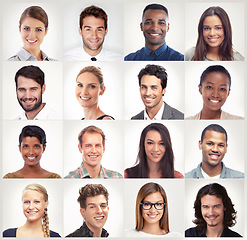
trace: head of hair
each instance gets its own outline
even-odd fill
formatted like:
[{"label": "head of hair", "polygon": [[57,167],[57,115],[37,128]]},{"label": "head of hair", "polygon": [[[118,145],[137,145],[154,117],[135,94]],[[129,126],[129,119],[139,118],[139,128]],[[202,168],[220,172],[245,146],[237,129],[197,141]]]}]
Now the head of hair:
[{"label": "head of hair", "polygon": [[87,132],[92,133],[97,133],[101,135],[102,137],[102,143],[104,148],[105,146],[105,135],[103,131],[99,128],[95,126],[91,125],[91,126],[86,127],[79,133],[78,138],[79,143],[82,148],[82,139],[83,135]]},{"label": "head of hair", "polygon": [[97,77],[100,84],[100,88],[103,89],[104,87],[104,82],[103,75],[101,69],[101,68],[93,66],[88,66],[86,67],[85,67],[81,70],[80,71],[78,74],[76,79],[83,73],[88,72],[93,74]]},{"label": "head of hair", "polygon": [[220,18],[224,32],[224,39],[219,48],[219,55],[222,59],[220,60],[233,60],[232,53],[233,52],[232,47],[232,30],[230,21],[228,16],[224,9],[218,6],[213,6],[204,11],[199,21],[198,28],[198,37],[194,55],[193,60],[197,61],[204,60],[206,55],[208,46],[207,45],[204,40],[203,33],[203,28],[204,20],[209,16],[217,16]]},{"label": "head of hair", "polygon": [[83,24],[83,20],[85,17],[92,16],[96,18],[100,18],[104,20],[104,26],[106,30],[107,28],[108,17],[106,13],[103,9],[93,5],[92,5],[88,7],[83,10],[80,15],[79,21],[80,29],[82,29]]},{"label": "head of hair", "polygon": [[33,80],[38,83],[41,87],[42,88],[45,82],[45,75],[43,71],[38,67],[37,66],[29,65],[30,66],[25,66],[18,70],[15,75],[15,79],[16,89],[18,86],[18,77],[21,76],[27,78],[29,78]]},{"label": "head of hair", "polygon": [[226,138],[226,144],[228,139],[228,138],[226,130],[221,126],[217,124],[211,124],[207,126],[203,131],[201,135],[201,142],[203,142],[204,137],[207,131],[213,131],[225,134]]},{"label": "head of hair", "polygon": [[207,76],[209,74],[213,72],[219,72],[225,74],[227,76],[229,85],[229,91],[231,87],[231,78],[230,74],[227,69],[220,65],[211,65],[213,66],[209,66],[207,69],[206,68],[203,72],[200,78],[200,84],[202,87],[202,84]]},{"label": "head of hair", "polygon": [[153,3],[155,4],[150,4],[148,5],[144,8],[142,17],[143,17],[145,13],[148,9],[155,10],[162,10],[166,12],[167,18],[168,16],[168,9],[164,6],[160,4],[157,4]]},{"label": "head of hair", "polygon": [[23,138],[28,137],[34,137],[38,138],[38,139],[43,146],[43,148],[46,144],[46,135],[43,129],[38,126],[34,125],[26,125],[22,130],[19,136],[19,145],[21,145]]},{"label": "head of hair", "polygon": [[140,139],[138,153],[136,163],[139,167],[139,171],[140,177],[144,178],[148,178],[149,173],[149,169],[147,161],[147,157],[145,149],[145,140],[146,136],[149,131],[156,131],[160,133],[163,142],[165,147],[165,153],[159,163],[159,169],[161,169],[162,178],[174,178],[174,157],[170,135],[168,130],[163,124],[159,123],[151,123],[143,129]]},{"label": "head of hair", "polygon": [[141,85],[141,80],[144,75],[148,75],[157,77],[161,82],[162,89],[166,88],[167,84],[167,76],[168,76],[165,68],[161,66],[152,64],[149,64],[144,67],[146,68],[142,68],[138,75],[139,85],[140,87]]},{"label": "head of hair", "polygon": [[142,215],[142,206],[140,205],[143,201],[145,197],[153,193],[158,192],[160,193],[163,198],[163,200],[165,203],[164,211],[162,217],[159,222],[159,227],[167,232],[169,232],[169,227],[168,212],[168,208],[167,197],[165,191],[162,186],[156,183],[150,182],[148,183],[147,183],[141,187],[137,195],[136,202],[136,225],[135,229],[138,231],[142,230],[144,225],[144,219]]},{"label": "head of hair", "polygon": [[227,193],[226,188],[221,185],[217,183],[213,183],[205,186],[200,189],[197,194],[195,202],[194,201],[195,217],[196,219],[192,221],[197,225],[197,229],[202,230],[205,226],[206,228],[206,223],[204,219],[203,218],[201,211],[201,198],[205,196],[206,195],[216,196],[216,197],[221,199],[223,204],[224,209],[224,221],[223,219],[224,228],[226,228],[234,226],[236,222],[236,212],[233,205],[231,200]]},{"label": "head of hair", "polygon": [[41,7],[37,6],[31,6],[24,10],[24,11],[21,16],[19,21],[19,25],[21,26],[23,21],[24,21],[26,17],[30,17],[38,20],[45,24],[45,30],[47,30],[48,26],[48,17],[46,13]]},{"label": "head of hair", "polygon": [[[28,185],[24,188],[23,193],[28,190],[36,191],[42,194],[45,202],[49,201],[48,200],[48,194],[46,189],[41,185],[33,183]],[[42,229],[44,233],[44,237],[50,237],[49,222],[49,220],[47,212],[47,208],[45,208],[43,217],[42,222]]]},{"label": "head of hair", "polygon": [[109,194],[106,188],[101,184],[87,184],[79,190],[79,196],[77,200],[80,205],[80,208],[82,208],[86,209],[87,205],[86,206],[86,201],[88,197],[94,197],[99,195],[103,195],[108,203],[108,200]]}]

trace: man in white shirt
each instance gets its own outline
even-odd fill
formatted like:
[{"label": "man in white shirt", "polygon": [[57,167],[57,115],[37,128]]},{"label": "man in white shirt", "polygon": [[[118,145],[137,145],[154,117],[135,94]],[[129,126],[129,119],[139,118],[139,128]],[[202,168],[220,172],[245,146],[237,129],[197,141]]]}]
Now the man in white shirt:
[{"label": "man in white shirt", "polygon": [[80,22],[79,33],[82,36],[83,46],[75,48],[66,52],[64,56],[64,60],[71,61],[111,61],[122,60],[121,54],[105,49],[103,49],[103,45],[106,34],[107,36],[108,29],[107,25],[108,17],[104,10],[98,7],[92,5],[86,8],[81,12],[79,22]]},{"label": "man in white shirt", "polygon": [[25,66],[18,70],[15,76],[16,91],[17,95],[17,99],[21,107],[23,108],[24,112],[19,115],[16,119],[19,120],[24,120],[57,119],[61,119],[61,116],[53,110],[49,108],[46,104],[42,102],[42,96],[44,93],[46,88],[45,81],[45,76],[43,71],[39,67],[30,65],[31,66]]},{"label": "man in white shirt", "polygon": [[143,102],[145,106],[145,110],[131,118],[133,120],[139,119],[140,120],[159,120],[164,119],[168,120],[175,119],[184,119],[184,114],[176,109],[171,107],[167,103],[163,101],[163,96],[166,92],[167,80],[167,76],[166,69],[161,66],[157,65],[146,65],[146,67],[142,69],[138,75],[140,90],[140,94]]}]

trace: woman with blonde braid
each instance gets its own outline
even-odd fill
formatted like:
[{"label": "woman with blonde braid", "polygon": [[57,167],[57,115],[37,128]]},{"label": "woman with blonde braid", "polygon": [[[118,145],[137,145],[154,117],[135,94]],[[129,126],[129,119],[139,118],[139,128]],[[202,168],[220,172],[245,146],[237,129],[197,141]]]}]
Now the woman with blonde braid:
[{"label": "woman with blonde braid", "polygon": [[26,222],[23,226],[16,228],[12,228],[8,229],[3,232],[3,237],[58,237],[62,237],[57,233],[49,230],[49,223],[47,211],[48,201],[48,195],[46,189],[42,186],[38,184],[28,184],[23,191],[22,197],[23,211],[26,218]]}]

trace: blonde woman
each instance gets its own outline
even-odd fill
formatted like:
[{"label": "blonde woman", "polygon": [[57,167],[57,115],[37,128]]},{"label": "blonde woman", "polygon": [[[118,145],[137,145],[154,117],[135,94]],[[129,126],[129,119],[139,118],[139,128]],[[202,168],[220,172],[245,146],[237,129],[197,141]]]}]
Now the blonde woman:
[{"label": "blonde woman", "polygon": [[58,237],[62,237],[57,233],[49,230],[49,222],[47,210],[48,202],[48,195],[46,189],[42,186],[38,184],[28,184],[23,191],[22,198],[23,212],[26,218],[26,222],[23,226],[16,228],[12,228],[8,229],[3,232],[3,237]]}]

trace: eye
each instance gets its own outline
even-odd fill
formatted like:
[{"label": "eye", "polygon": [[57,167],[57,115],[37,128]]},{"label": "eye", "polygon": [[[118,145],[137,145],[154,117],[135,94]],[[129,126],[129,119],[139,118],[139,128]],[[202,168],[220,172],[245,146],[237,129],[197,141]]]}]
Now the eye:
[{"label": "eye", "polygon": [[157,90],[158,88],[158,86],[152,86],[152,90]]},{"label": "eye", "polygon": [[26,149],[30,147],[28,145],[24,145],[23,144],[22,148]]},{"label": "eye", "polygon": [[210,30],[210,28],[208,27],[204,27],[203,30],[206,31]]},{"label": "eye", "polygon": [[222,148],[226,147],[225,146],[224,144],[219,144],[218,146]]},{"label": "eye", "polygon": [[18,91],[20,92],[24,92],[26,90],[23,88],[19,88]]},{"label": "eye", "polygon": [[148,24],[146,25],[151,24],[152,24],[152,21],[146,21],[145,24]]},{"label": "eye", "polygon": [[160,207],[164,204],[160,203],[155,203],[156,208],[157,207]]},{"label": "eye", "polygon": [[226,88],[220,88],[221,91],[227,91]]},{"label": "eye", "polygon": [[145,207],[150,207],[151,204],[148,202],[144,202],[143,205]]},{"label": "eye", "polygon": [[107,206],[107,204],[101,204],[100,208],[101,207],[103,209],[105,209]]},{"label": "eye", "polygon": [[43,30],[39,28],[40,29],[36,29],[37,32],[42,32]]},{"label": "eye", "polygon": [[211,86],[206,86],[207,89],[213,89],[213,87]]},{"label": "eye", "polygon": [[41,146],[37,144],[33,147],[37,149],[41,148]]},{"label": "eye", "polygon": [[165,143],[163,142],[158,143],[163,146],[165,146]]},{"label": "eye", "polygon": [[41,202],[37,200],[33,202],[35,202],[37,204]]},{"label": "eye", "polygon": [[208,146],[212,146],[214,144],[210,142],[207,143]]},{"label": "eye", "polygon": [[148,146],[149,145],[152,145],[154,143],[150,141],[147,141]]},{"label": "eye", "polygon": [[223,28],[219,26],[214,29],[218,30],[221,30]]},{"label": "eye", "polygon": [[29,31],[31,29],[29,27],[25,27],[23,28],[25,31]]},{"label": "eye", "polygon": [[90,85],[89,88],[91,89],[95,89],[97,87],[94,85]]},{"label": "eye", "polygon": [[159,24],[160,25],[165,25],[165,22],[164,21],[160,21]]},{"label": "eye", "polygon": [[142,90],[146,90],[148,88],[146,86],[142,86],[140,87]]},{"label": "eye", "polygon": [[80,83],[78,83],[77,86],[81,88],[82,87],[84,86]]},{"label": "eye", "polygon": [[26,200],[22,203],[27,204],[30,202],[27,200]]},{"label": "eye", "polygon": [[203,205],[202,208],[206,209],[210,208],[206,205]]},{"label": "eye", "polygon": [[32,90],[30,91],[35,91],[39,88],[34,87],[30,89]]},{"label": "eye", "polygon": [[101,144],[97,144],[96,146],[97,148],[101,148]]}]

